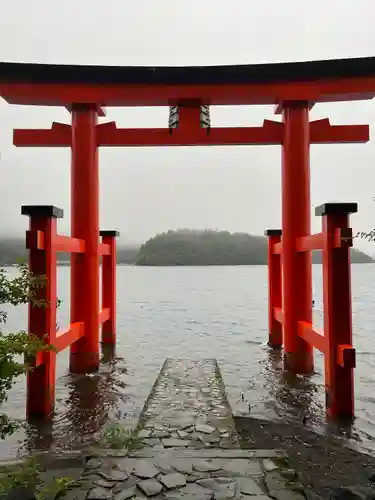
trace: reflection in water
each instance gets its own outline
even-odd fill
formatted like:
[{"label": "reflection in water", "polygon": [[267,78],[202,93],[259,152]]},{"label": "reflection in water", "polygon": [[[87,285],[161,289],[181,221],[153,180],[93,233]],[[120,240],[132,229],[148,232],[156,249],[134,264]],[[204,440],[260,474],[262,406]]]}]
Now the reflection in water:
[{"label": "reflection in water", "polygon": [[278,415],[284,419],[297,421],[315,423],[321,419],[323,408],[319,400],[319,388],[313,381],[311,376],[302,376],[283,371],[283,356],[281,350],[270,349],[264,359],[263,365],[261,369],[261,375],[264,379],[264,383],[269,393],[276,403],[276,411]]},{"label": "reflection in water", "polygon": [[[30,422],[26,429],[26,449],[31,450],[54,450],[63,448],[76,449],[93,442],[98,436],[107,422],[118,415],[118,407],[120,402],[124,397],[121,391],[126,385],[120,378],[121,373],[125,373],[124,360],[115,356],[114,350],[107,346],[102,351],[101,365],[98,374],[76,375],[71,374],[64,377],[63,381],[68,393],[62,413],[46,422]],[[53,424],[56,419],[59,424],[59,435],[57,439],[53,434]]]},{"label": "reflection in water", "polygon": [[301,422],[318,432],[322,433],[328,436],[333,436],[344,438],[358,439],[357,434],[353,430],[353,421],[344,421],[342,420],[330,421],[325,420],[324,387],[321,387],[313,381],[314,375],[310,376],[295,375],[289,372],[283,372],[283,359],[282,350],[269,349],[261,370],[269,395],[273,398],[276,403],[276,414],[285,421],[290,422]]},{"label": "reflection in water", "polygon": [[43,421],[44,422],[30,420],[25,426],[25,440],[23,446],[27,451],[27,452],[31,452],[35,450],[43,451],[52,450],[53,448],[53,417],[51,417]]}]

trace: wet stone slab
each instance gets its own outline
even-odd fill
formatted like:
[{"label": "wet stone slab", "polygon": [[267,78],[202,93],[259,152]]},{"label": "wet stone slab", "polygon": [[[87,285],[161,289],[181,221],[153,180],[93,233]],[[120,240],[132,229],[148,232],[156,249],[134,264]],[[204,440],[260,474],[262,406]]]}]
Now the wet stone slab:
[{"label": "wet stone slab", "polygon": [[175,500],[205,499],[210,500],[242,499],[257,500],[277,499],[301,500],[301,493],[291,489],[288,485],[292,476],[290,470],[280,470],[277,459],[285,455],[277,450],[246,450],[239,447],[231,409],[227,400],[225,390],[216,360],[197,361],[168,359],[164,364],[151,393],[145,404],[137,429],[138,447],[134,449],[111,455],[98,453],[87,461],[83,479],[78,486],[67,493],[67,500],[122,500],[147,498]]},{"label": "wet stone slab", "polygon": [[[219,457],[215,457],[215,450],[211,450],[213,457],[205,459],[196,457],[181,456],[181,450],[178,449],[167,454],[163,457],[138,458],[134,457],[124,457],[111,460],[112,472],[108,471],[108,464],[102,464],[98,470],[89,469],[90,475],[94,473],[100,478],[102,469],[106,467],[106,476],[118,479],[97,484],[86,484],[86,494],[79,500],[127,500],[131,498],[148,498],[176,500],[183,499],[207,499],[222,500],[234,498],[238,499],[265,500],[272,498],[279,500],[303,500],[302,492],[290,488],[290,469],[280,469],[273,458],[231,458],[233,450],[225,450],[227,458],[221,449],[216,451]],[[70,492],[69,500],[76,497]],[[269,473],[266,469],[273,469]]]},{"label": "wet stone slab", "polygon": [[167,359],[164,364],[141,414],[138,438],[159,439],[165,448],[190,447],[197,449],[217,447],[234,448],[239,446],[232,413],[230,406],[227,400],[225,389],[216,359],[208,359],[195,361],[188,359]]}]

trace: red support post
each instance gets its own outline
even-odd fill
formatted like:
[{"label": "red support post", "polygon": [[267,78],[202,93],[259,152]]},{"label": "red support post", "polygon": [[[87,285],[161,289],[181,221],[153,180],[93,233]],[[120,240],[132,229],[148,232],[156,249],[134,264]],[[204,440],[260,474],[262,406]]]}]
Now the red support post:
[{"label": "red support post", "polygon": [[283,102],[283,117],[285,128],[282,161],[282,230],[283,238],[281,257],[283,268],[283,306],[284,320],[283,329],[284,351],[284,368],[294,373],[307,374],[313,372],[313,356],[312,347],[298,335],[298,320],[312,323],[312,264],[310,252],[298,253],[296,249],[297,238],[310,234],[310,177],[309,154],[309,102]]},{"label": "red support post", "polygon": [[[323,225],[324,243],[322,259],[323,263],[323,291],[324,313],[324,335],[326,344],[325,359],[326,411],[330,418],[354,418],[354,382],[353,369],[355,365],[355,353],[352,347],[352,318],[351,295],[350,250],[352,239],[349,235],[349,214],[357,212],[357,203],[328,203],[316,208],[315,215],[323,217]],[[342,245],[338,247],[335,240],[338,229],[342,234]]]},{"label": "red support post", "polygon": [[110,249],[110,254],[102,256],[102,310],[109,309],[109,317],[102,325],[102,344],[111,345],[116,345],[116,239],[119,235],[119,232],[114,230],[103,230],[99,232],[102,239],[102,243],[108,245]]},{"label": "red support post", "polygon": [[84,240],[85,244],[85,251],[83,255],[72,254],[71,259],[71,323],[84,322],[85,335],[71,346],[70,355],[70,370],[75,373],[84,373],[96,371],[99,366],[99,223],[99,183],[98,156],[96,136],[96,130],[98,111],[97,105],[91,104],[74,104],[72,108],[72,160],[71,183],[71,227],[72,237]]},{"label": "red support post", "polygon": [[[29,230],[26,236],[26,245],[29,250],[29,270],[33,277],[43,281],[42,286],[37,286],[32,288],[33,296],[29,303],[28,326],[29,333],[45,340],[47,344],[53,345],[56,338],[56,324],[57,290],[56,286],[57,270],[56,253],[53,247],[56,236],[56,218],[63,218],[63,210],[53,206],[22,206],[21,213],[30,217]],[[28,418],[46,417],[52,414],[54,408],[55,392],[56,351],[48,351],[38,355],[41,359],[40,363],[35,363],[33,369],[27,372],[27,405],[26,410]],[[44,245],[38,244],[41,239]],[[40,305],[36,302],[43,301]]]},{"label": "red support post", "polygon": [[266,231],[264,235],[268,237],[268,312],[269,338],[268,345],[275,348],[279,348],[283,345],[282,332],[282,323],[277,320],[275,316],[275,308],[282,308],[282,278],[281,259],[280,254],[274,254],[274,246],[281,242],[282,231],[278,229],[271,229]]}]

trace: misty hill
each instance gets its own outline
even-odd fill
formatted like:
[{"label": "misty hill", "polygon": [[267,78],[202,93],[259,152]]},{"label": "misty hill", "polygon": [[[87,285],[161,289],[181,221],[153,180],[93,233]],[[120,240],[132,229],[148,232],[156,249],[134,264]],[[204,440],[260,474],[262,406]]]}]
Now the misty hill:
[{"label": "misty hill", "polygon": [[0,264],[1,266],[14,264],[22,260],[27,260],[27,251],[25,247],[25,239],[17,238],[5,238],[0,240]]},{"label": "misty hill", "polygon": [[[27,251],[25,247],[25,240],[20,238],[5,238],[0,240],[0,266],[3,266],[15,264],[21,260],[25,261],[27,258]],[[131,264],[135,263],[136,257],[139,251],[139,247],[129,246],[130,247],[122,246],[117,247],[117,262],[120,264]],[[59,252],[58,257],[59,262],[68,264],[70,259],[70,254],[60,253]]]},{"label": "misty hill", "polygon": [[137,256],[139,252],[139,246],[135,247],[136,246],[128,246],[130,247],[122,246],[118,246],[117,249],[117,263],[120,264],[135,264]]},{"label": "misty hill", "polygon": [[[244,233],[236,233],[232,234],[226,231],[213,231],[177,230],[157,235],[146,242],[141,248],[133,246],[117,246],[117,263],[122,264],[131,264],[157,266],[188,265],[261,265],[267,264],[267,240],[262,236],[254,236]],[[5,238],[0,240],[0,266],[12,265],[27,258],[27,252],[25,248],[25,240],[20,238]],[[373,262],[371,256],[352,248],[352,263],[364,263]],[[58,253],[58,258],[61,263],[69,264],[69,254]],[[321,252],[313,252],[313,263],[321,263]]]},{"label": "misty hill", "polygon": [[[196,266],[215,265],[267,265],[267,239],[262,236],[255,236],[244,233],[231,233],[224,231],[207,230],[203,231],[197,230],[180,229],[156,235],[143,244],[136,258],[136,264],[144,266],[185,266],[192,265]],[[374,262],[370,256],[356,249],[352,249],[352,263],[363,263]],[[321,252],[313,252],[313,263],[321,262]]]}]

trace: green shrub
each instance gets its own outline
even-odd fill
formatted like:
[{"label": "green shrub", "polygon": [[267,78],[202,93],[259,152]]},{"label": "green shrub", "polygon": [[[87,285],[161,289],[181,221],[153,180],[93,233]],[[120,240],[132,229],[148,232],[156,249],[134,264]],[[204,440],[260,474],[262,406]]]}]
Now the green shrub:
[{"label": "green shrub", "polygon": [[4,331],[7,318],[7,313],[1,307],[8,304],[15,306],[30,302],[36,307],[44,307],[47,305],[42,301],[36,300],[35,293],[37,288],[45,286],[45,277],[33,277],[30,273],[27,264],[21,264],[17,266],[19,271],[17,277],[13,278],[8,277],[6,270],[0,268],[0,436],[1,439],[14,432],[17,427],[16,423],[10,420],[7,415],[1,412],[1,407],[7,398],[8,392],[20,374],[25,374],[30,367],[26,360],[34,358],[36,353],[42,350],[49,349],[44,340],[29,334],[24,331],[13,333]]}]

